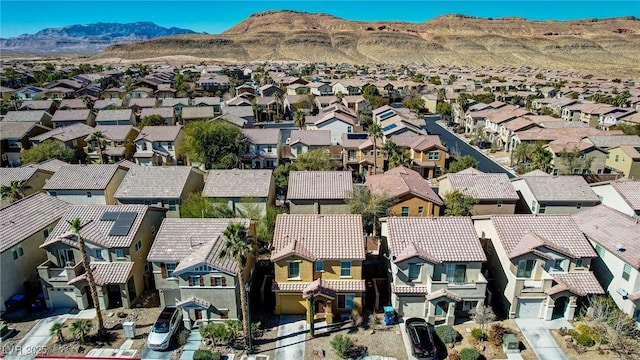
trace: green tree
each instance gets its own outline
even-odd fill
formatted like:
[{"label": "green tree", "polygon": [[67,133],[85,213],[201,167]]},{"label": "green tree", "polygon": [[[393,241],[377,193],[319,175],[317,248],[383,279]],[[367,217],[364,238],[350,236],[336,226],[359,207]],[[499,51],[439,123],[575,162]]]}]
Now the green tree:
[{"label": "green tree", "polygon": [[363,231],[367,234],[372,234],[375,236],[380,233],[380,226],[378,221],[380,218],[388,216],[391,207],[394,203],[394,199],[386,194],[372,194],[368,187],[362,185],[358,185],[354,187],[352,196],[348,202],[350,213],[355,214],[361,214],[363,219]]},{"label": "green tree", "polygon": [[259,220],[257,227],[257,231],[258,239],[261,244],[266,244],[270,243],[273,239],[276,219],[278,214],[282,213],[284,212],[273,207],[267,207],[265,216]]},{"label": "green tree", "polygon": [[213,208],[214,202],[209,198],[202,196],[201,192],[193,192],[188,195],[180,207],[180,216],[184,218],[210,218],[214,217],[213,214]]},{"label": "green tree", "polygon": [[76,161],[76,155],[73,149],[67,147],[64,143],[53,140],[46,140],[40,144],[29,149],[25,150],[20,153],[20,159],[23,164],[32,163],[39,163],[46,160],[55,159],[71,163]]},{"label": "green tree", "polygon": [[640,124],[635,124],[635,125],[623,123],[619,123],[614,126],[611,130],[618,130],[622,131],[625,135],[640,135]]},{"label": "green tree", "polygon": [[469,216],[474,205],[478,203],[478,200],[461,192],[461,191],[457,189],[452,191],[445,194],[443,200],[445,208],[445,216]]},{"label": "green tree", "polygon": [[377,165],[377,139],[383,137],[383,132],[381,126],[377,123],[372,123],[367,130],[368,137],[370,138],[373,144],[374,157],[373,174],[376,174],[378,166]]},{"label": "green tree", "polygon": [[220,253],[220,257],[234,260],[238,267],[237,275],[241,301],[242,323],[243,333],[248,352],[251,352],[252,348],[249,321],[247,291],[245,287],[244,273],[249,258],[254,252],[254,247],[244,224],[240,223],[230,223],[222,234],[225,240],[224,247]]},{"label": "green tree", "polygon": [[451,163],[447,172],[450,173],[455,173],[463,170],[469,168],[477,168],[478,164],[476,159],[470,155],[466,155],[456,160]]},{"label": "green tree", "polygon": [[412,162],[411,156],[409,150],[401,148],[398,148],[391,156],[389,160],[389,167],[394,168],[400,166],[410,167]]},{"label": "green tree", "polygon": [[295,165],[292,163],[285,164],[281,164],[276,167],[273,172],[274,179],[276,190],[276,194],[279,196],[286,196],[287,191],[288,187],[288,180],[290,171],[295,170]]},{"label": "green tree", "polygon": [[53,336],[54,335],[56,335],[58,344],[59,343],[64,343],[65,341],[64,335],[63,333],[63,329],[67,327],[63,322],[55,322],[50,328],[49,330],[49,334]]},{"label": "green tree", "polygon": [[541,145],[538,145],[534,151],[532,155],[532,169],[537,169],[545,172],[549,172],[551,168],[551,163],[553,159],[553,154],[549,150],[545,148]]},{"label": "green tree", "polygon": [[437,105],[436,106],[436,113],[437,113],[443,117],[450,117],[452,113],[452,107],[450,103],[438,101]]},{"label": "green tree", "polygon": [[403,106],[410,109],[410,110],[417,111],[421,111],[425,109],[425,100],[418,96],[414,96],[414,97],[407,98],[402,101]]},{"label": "green tree", "polygon": [[103,155],[102,151],[105,146],[104,141],[106,138],[101,131],[94,131],[89,137],[87,140],[90,142],[95,142],[97,146],[96,146],[99,158],[99,163],[102,164],[104,163]]},{"label": "green tree", "polygon": [[216,121],[212,122],[202,121],[197,121],[188,123],[185,129],[186,138],[183,145],[179,152],[186,155],[192,161],[203,163],[207,169],[216,168],[221,168],[226,169],[237,168],[241,166],[241,158],[248,150],[248,144],[240,128],[224,121]]},{"label": "green tree", "polygon": [[335,170],[339,167],[339,163],[331,158],[331,155],[329,151],[325,149],[317,149],[306,153],[298,154],[293,163],[296,171],[330,171]]},{"label": "green tree", "polygon": [[161,115],[155,114],[151,114],[153,115],[148,115],[142,118],[140,122],[140,128],[144,128],[146,126],[162,126],[166,124],[164,119]]},{"label": "green tree", "polygon": [[91,320],[87,319],[79,319],[72,322],[72,323],[70,328],[75,337],[79,340],[81,344],[86,344],[85,340],[86,336],[91,330],[93,326]]},{"label": "green tree", "polygon": [[583,156],[582,152],[575,146],[572,150],[568,150],[565,148],[561,151],[557,153],[554,162],[554,166],[558,171],[559,175],[569,175],[574,173],[574,169],[579,169],[580,172],[585,169],[590,169],[592,163],[594,159],[593,157],[589,157]]},{"label": "green tree", "polygon": [[297,127],[301,130],[305,129],[306,121],[306,117],[304,111],[300,109],[296,109],[294,113],[293,118],[294,123],[296,127]]},{"label": "green tree", "polygon": [[25,191],[29,190],[32,187],[28,185],[25,180],[12,180],[9,185],[2,185],[0,188],[1,199],[9,199],[9,202],[13,202],[21,199],[26,196]]}]

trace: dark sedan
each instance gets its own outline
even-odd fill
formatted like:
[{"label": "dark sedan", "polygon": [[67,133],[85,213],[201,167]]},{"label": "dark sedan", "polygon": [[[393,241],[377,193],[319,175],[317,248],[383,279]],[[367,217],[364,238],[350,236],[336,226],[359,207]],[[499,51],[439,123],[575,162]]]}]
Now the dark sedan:
[{"label": "dark sedan", "polygon": [[443,359],[439,356],[440,352],[434,341],[435,336],[434,333],[434,327],[426,322],[424,319],[416,318],[410,318],[405,321],[406,330],[411,341],[413,355],[417,358],[422,359],[432,359],[434,360]]}]

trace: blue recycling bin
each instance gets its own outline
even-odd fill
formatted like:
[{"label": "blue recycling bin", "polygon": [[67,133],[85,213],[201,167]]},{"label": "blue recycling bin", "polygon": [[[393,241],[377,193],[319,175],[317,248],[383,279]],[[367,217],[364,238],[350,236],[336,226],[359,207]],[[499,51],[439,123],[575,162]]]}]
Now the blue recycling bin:
[{"label": "blue recycling bin", "polygon": [[394,323],[395,319],[395,312],[392,306],[384,306],[383,308],[384,312],[384,315],[385,325],[391,325]]}]

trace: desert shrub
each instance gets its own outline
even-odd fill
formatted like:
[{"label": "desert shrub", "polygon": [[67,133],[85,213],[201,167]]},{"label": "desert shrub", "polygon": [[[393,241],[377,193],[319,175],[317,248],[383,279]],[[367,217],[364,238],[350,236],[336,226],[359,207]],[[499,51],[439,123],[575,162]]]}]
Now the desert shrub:
[{"label": "desert shrub", "polygon": [[447,325],[443,325],[435,328],[435,331],[438,337],[445,343],[452,344],[450,343],[455,343],[459,335],[459,333],[451,326]]},{"label": "desert shrub", "polygon": [[569,329],[567,332],[567,334],[575,338],[575,337],[579,335],[578,331],[577,331],[574,329]]},{"label": "desert shrub", "polygon": [[478,341],[483,340],[484,336],[484,335],[481,329],[477,328],[474,328],[471,332],[472,337]]},{"label": "desert shrub", "polygon": [[460,355],[456,352],[452,352],[448,355],[447,360],[461,360],[461,359]]},{"label": "desert shrub", "polygon": [[473,348],[465,348],[460,351],[459,355],[461,360],[478,360],[480,357],[479,351]]},{"label": "desert shrub", "polygon": [[587,334],[581,333],[574,337],[577,343],[578,344],[584,346],[589,347],[593,346],[596,342]]},{"label": "desert shrub", "polygon": [[205,350],[199,349],[194,352],[193,359],[196,360],[220,360],[221,356],[222,355],[218,352],[213,352],[209,350]]},{"label": "desert shrub", "polygon": [[363,317],[358,310],[354,309],[351,312],[351,320],[352,326],[357,327],[362,326],[364,322],[364,318]]},{"label": "desert shrub", "polygon": [[261,326],[261,322],[251,323],[251,335],[253,339],[256,339],[261,337],[264,336],[264,331]]},{"label": "desert shrub", "polygon": [[559,329],[559,333],[561,336],[565,336],[568,335],[568,329],[565,327],[560,327]]},{"label": "desert shrub", "polygon": [[494,323],[491,327],[488,333],[488,339],[490,343],[496,346],[501,346],[503,339],[504,335],[508,332],[508,329],[503,326],[503,325],[499,323]]},{"label": "desert shrub", "polygon": [[352,340],[348,336],[344,336],[338,333],[330,342],[333,349],[340,358],[346,358],[349,353],[351,349],[354,345]]},{"label": "desert shrub", "polygon": [[177,339],[179,347],[180,346],[182,346],[186,344],[189,334],[189,330],[185,329],[181,329],[179,333]]},{"label": "desert shrub", "polygon": [[596,342],[600,342],[601,338],[601,337],[597,330],[585,324],[582,324],[582,323],[577,325],[577,331],[581,334],[587,335],[588,336]]}]

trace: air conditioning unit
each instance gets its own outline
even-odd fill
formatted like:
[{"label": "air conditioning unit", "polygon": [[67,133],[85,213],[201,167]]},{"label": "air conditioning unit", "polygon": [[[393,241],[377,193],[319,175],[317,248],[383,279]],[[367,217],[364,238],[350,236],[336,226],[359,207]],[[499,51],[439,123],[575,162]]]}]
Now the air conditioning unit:
[{"label": "air conditioning unit", "polygon": [[628,292],[624,289],[622,288],[618,288],[617,291],[617,293],[621,295],[624,299],[625,298],[628,296]]}]

